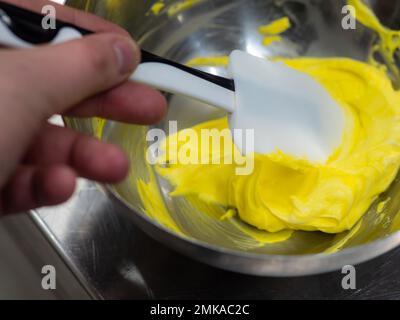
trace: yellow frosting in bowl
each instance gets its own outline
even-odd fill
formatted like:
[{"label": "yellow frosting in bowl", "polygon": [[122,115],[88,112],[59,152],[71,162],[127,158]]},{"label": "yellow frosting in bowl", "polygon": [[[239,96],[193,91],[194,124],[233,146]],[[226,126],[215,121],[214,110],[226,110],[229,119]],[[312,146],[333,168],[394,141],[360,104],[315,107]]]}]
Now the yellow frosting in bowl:
[{"label": "yellow frosting in bowl", "polygon": [[[342,144],[325,164],[315,164],[303,159],[296,159],[280,152],[264,155],[255,154],[254,171],[251,175],[236,175],[235,170],[236,164],[181,164],[178,156],[180,148],[191,150],[198,147],[187,145],[195,140],[188,142],[174,136],[169,136],[164,145],[170,145],[178,141],[177,153],[167,158],[170,163],[167,167],[160,166],[157,171],[175,186],[175,191],[170,195],[179,196],[195,195],[205,201],[236,209],[240,218],[244,221],[260,229],[273,232],[289,229],[312,231],[317,230],[330,233],[337,233],[351,229],[379,194],[385,190],[394,179],[400,164],[400,94],[393,89],[390,81],[382,70],[361,62],[348,59],[295,59],[284,61],[290,66],[310,75],[322,84],[341,105],[352,120],[348,122],[350,127]],[[217,129],[222,130],[228,128],[227,118],[207,122],[194,127],[200,140],[202,129]],[[222,149],[211,149],[211,157],[229,156]],[[232,141],[228,141],[231,145],[233,152],[238,152],[234,147]],[[184,130],[176,135],[184,134]]]},{"label": "yellow frosting in bowl", "polygon": [[[269,233],[288,232],[292,230],[319,231],[330,233],[339,233],[353,228],[374,201],[393,181],[399,169],[400,161],[400,93],[394,89],[385,69],[375,63],[366,63],[344,58],[300,58],[283,60],[288,66],[308,74],[321,84],[343,108],[347,118],[347,125],[342,143],[326,163],[313,163],[305,159],[297,159],[278,150],[270,154],[248,155],[254,159],[254,171],[249,175],[236,175],[237,164],[224,162],[217,164],[184,164],[178,156],[190,152],[195,157],[204,157],[216,160],[241,156],[231,139],[224,139],[222,147],[200,150],[198,142],[202,139],[202,129],[219,129],[214,131],[216,140],[219,132],[228,128],[227,117],[202,123],[192,128],[198,139],[187,139],[187,129],[167,137],[163,144],[167,162],[160,161],[156,168],[157,172],[171,183],[174,188],[170,195],[194,198],[203,203],[222,206],[227,212],[222,219],[236,215],[247,224]],[[360,22],[378,32],[382,41],[378,48],[392,48],[395,44],[388,43],[398,38],[386,37],[390,30],[382,27],[376,19],[359,0],[349,1],[360,13]],[[260,28],[259,32],[264,36],[263,43],[271,44],[283,32],[290,28],[290,21],[285,17]],[[228,58],[224,56],[200,57],[190,60],[189,65],[227,66]],[[286,233],[281,240],[287,239],[291,233]],[[394,50],[385,50],[386,55]]]}]

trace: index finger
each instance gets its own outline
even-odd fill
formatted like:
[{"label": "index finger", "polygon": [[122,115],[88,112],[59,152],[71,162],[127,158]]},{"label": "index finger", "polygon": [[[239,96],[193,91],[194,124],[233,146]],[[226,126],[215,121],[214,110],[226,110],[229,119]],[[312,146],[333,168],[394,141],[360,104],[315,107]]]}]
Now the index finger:
[{"label": "index finger", "polygon": [[57,19],[61,20],[91,31],[96,32],[113,32],[125,35],[130,36],[126,30],[122,28],[117,25],[103,19],[93,14],[88,13],[65,6],[56,3],[51,1],[43,0],[3,0],[3,2],[11,4],[39,13],[41,13],[42,8],[46,5],[51,5],[55,7],[56,11]]}]

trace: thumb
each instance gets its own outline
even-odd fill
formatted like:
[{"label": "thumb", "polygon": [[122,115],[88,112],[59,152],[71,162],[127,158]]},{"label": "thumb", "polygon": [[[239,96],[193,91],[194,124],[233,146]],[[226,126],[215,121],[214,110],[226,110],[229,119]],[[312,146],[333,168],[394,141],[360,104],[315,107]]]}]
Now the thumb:
[{"label": "thumb", "polygon": [[136,66],[140,59],[139,49],[132,40],[125,36],[104,33],[90,36],[58,45],[46,46],[23,50],[0,50],[0,126],[1,130],[0,141],[0,188],[3,186],[23,155],[33,136],[45,119],[56,113],[61,113],[89,97],[115,86],[126,79]]},{"label": "thumb", "polygon": [[132,72],[140,60],[140,52],[136,44],[130,38],[116,34],[98,34],[57,45],[44,46],[26,50],[4,50],[0,55],[0,68],[7,77],[8,94],[15,92],[15,98],[12,103],[14,108],[22,107],[25,111],[31,114],[38,114],[42,117],[47,117],[55,113],[60,113],[66,110],[91,96],[111,88],[125,80]]}]

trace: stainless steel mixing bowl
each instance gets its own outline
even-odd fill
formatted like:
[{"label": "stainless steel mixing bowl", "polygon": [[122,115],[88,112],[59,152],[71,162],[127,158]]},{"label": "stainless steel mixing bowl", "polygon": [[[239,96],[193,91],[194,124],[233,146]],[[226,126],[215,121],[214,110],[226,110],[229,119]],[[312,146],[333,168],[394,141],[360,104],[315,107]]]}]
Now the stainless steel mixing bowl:
[{"label": "stainless steel mixing bowl", "polygon": [[[196,203],[184,198],[171,198],[168,194],[172,187],[157,175],[154,201],[160,196],[169,215],[181,229],[182,234],[177,234],[158,222],[144,207],[137,183],[140,179],[147,183],[155,170],[145,162],[146,133],[149,128],[94,119],[68,119],[67,124],[72,128],[95,135],[102,139],[119,144],[128,154],[132,164],[130,173],[126,181],[116,186],[106,186],[106,190],[115,201],[116,209],[128,215],[151,236],[174,249],[195,259],[221,268],[254,275],[287,276],[313,274],[339,269],[348,264],[356,264],[377,256],[397,246],[400,242],[400,227],[399,202],[400,184],[398,178],[392,185],[371,207],[363,218],[359,228],[337,235],[330,235],[317,232],[295,232],[291,238],[283,242],[272,244],[263,244],[248,236],[230,222],[217,220],[211,216],[221,214],[222,208]],[[376,40],[374,33],[358,25],[356,30],[344,30],[341,26],[343,1],[311,0],[276,1],[262,0],[210,0],[198,1],[194,6],[172,16],[165,13],[155,15],[148,11],[155,1],[145,0],[69,0],[67,4],[96,14],[121,25],[130,32],[143,48],[168,58],[184,62],[193,57],[228,54],[232,49],[241,49],[257,55],[294,57],[301,56],[331,57],[335,56],[366,60],[371,46]],[[221,112],[210,106],[203,105],[186,98],[169,95],[169,112],[166,120],[156,127],[166,128],[169,120],[177,120],[179,128],[185,128],[200,122],[222,116]],[[294,25],[285,35],[284,41],[268,47],[261,46],[261,38],[256,28],[284,15],[289,16]],[[394,27],[400,12],[400,1],[369,1],[385,25]],[[208,67],[207,71],[224,75],[224,68]],[[377,203],[387,201],[382,213],[377,213]],[[165,0],[167,7],[177,2]],[[235,220],[236,225],[244,223]]]}]

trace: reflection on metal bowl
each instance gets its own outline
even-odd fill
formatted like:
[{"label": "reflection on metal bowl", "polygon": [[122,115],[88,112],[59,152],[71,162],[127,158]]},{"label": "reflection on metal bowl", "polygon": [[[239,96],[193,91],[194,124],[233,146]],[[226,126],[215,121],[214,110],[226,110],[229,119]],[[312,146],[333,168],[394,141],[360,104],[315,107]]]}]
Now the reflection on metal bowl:
[{"label": "reflection on metal bowl", "polygon": [[[395,247],[400,243],[400,227],[399,202],[400,184],[397,178],[392,185],[371,207],[357,226],[348,232],[336,235],[325,234],[318,232],[295,232],[288,240],[275,243],[263,243],[243,232],[244,228],[252,228],[235,218],[223,221],[215,218],[223,208],[196,202],[192,199],[180,197],[170,197],[171,186],[154,172],[154,168],[147,164],[145,150],[147,146],[146,135],[148,128],[95,119],[88,120],[66,119],[69,126],[118,144],[128,153],[132,164],[128,179],[119,185],[105,187],[119,208],[128,215],[148,234],[180,252],[199,260],[221,268],[254,275],[287,276],[313,274],[338,269],[348,264],[355,264],[370,259]],[[108,1],[69,0],[67,4],[80,9],[92,12],[121,25],[131,33],[144,49],[183,63],[194,57],[226,55],[234,49],[241,49],[256,55],[293,57],[302,56],[333,57],[349,57],[363,61],[367,59],[370,47],[375,42],[375,35],[361,25],[351,32],[346,32],[341,28],[342,8],[344,1],[300,0],[287,1],[249,0],[211,0],[197,1],[191,8],[169,15],[165,10],[160,14],[151,13],[150,9],[155,1],[119,0]],[[169,110],[167,119],[155,127],[167,129],[169,120],[177,120],[180,129],[223,115],[219,110],[182,97],[169,96]],[[289,16],[295,27],[287,32],[283,41],[268,47],[263,46],[256,31],[258,27],[284,15]],[[164,213],[180,228],[178,233],[155,220],[143,204],[143,191],[138,180],[146,184],[154,178],[151,194],[155,205],[165,206]],[[392,1],[390,10],[379,1],[369,1],[385,25],[392,25],[400,8],[400,2]],[[224,68],[206,67],[205,71],[224,75]],[[377,204],[386,201],[382,212],[378,214]],[[166,9],[178,2],[165,0]],[[261,231],[254,230],[260,237],[264,236]]]}]

